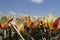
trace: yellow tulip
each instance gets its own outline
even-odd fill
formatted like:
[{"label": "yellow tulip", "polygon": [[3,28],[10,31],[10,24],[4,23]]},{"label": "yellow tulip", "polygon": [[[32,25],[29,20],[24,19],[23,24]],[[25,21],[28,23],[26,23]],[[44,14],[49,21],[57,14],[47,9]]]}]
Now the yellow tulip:
[{"label": "yellow tulip", "polygon": [[38,25],[38,21],[34,22],[34,27],[37,27]]},{"label": "yellow tulip", "polygon": [[7,26],[8,18],[6,16],[2,16],[0,20],[1,26],[2,24],[2,29],[6,28]]},{"label": "yellow tulip", "polygon": [[21,25],[16,25],[18,30],[21,32],[25,31],[24,30],[24,24],[19,24]]},{"label": "yellow tulip", "polygon": [[43,20],[43,26],[44,28],[48,28],[48,17],[46,16]]},{"label": "yellow tulip", "polygon": [[8,23],[13,20],[9,20],[12,18],[9,16],[1,16],[0,21],[0,22],[2,29],[4,29],[8,27]]},{"label": "yellow tulip", "polygon": [[17,29],[21,32],[25,31],[24,30],[24,24],[20,22],[20,21],[19,17],[18,19],[14,19],[13,22],[14,25],[16,25]]},{"label": "yellow tulip", "polygon": [[48,18],[48,24],[51,30],[54,30],[53,23],[55,21],[56,17],[52,14],[50,14]]}]

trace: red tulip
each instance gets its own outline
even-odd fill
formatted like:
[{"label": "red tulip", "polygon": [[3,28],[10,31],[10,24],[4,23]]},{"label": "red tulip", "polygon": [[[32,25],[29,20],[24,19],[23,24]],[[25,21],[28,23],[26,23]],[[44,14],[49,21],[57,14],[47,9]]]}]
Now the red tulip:
[{"label": "red tulip", "polygon": [[58,17],[53,24],[53,26],[56,30],[57,29],[60,19],[60,17]]},{"label": "red tulip", "polygon": [[31,26],[30,24],[31,28],[34,28],[34,22],[31,22]]}]

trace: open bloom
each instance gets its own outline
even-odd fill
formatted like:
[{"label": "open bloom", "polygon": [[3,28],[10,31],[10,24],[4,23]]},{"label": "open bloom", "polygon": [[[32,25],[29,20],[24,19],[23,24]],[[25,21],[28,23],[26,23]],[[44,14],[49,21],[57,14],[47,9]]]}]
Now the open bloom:
[{"label": "open bloom", "polygon": [[53,24],[56,18],[53,14],[50,14],[48,17],[48,25],[50,29],[50,30],[54,30],[54,28]]},{"label": "open bloom", "polygon": [[11,25],[15,25],[16,28],[21,32],[25,31],[24,30],[24,24],[20,22],[20,19],[18,18],[14,18],[13,20],[13,24]]},{"label": "open bloom", "polygon": [[26,22],[25,25],[29,28],[34,28],[35,24],[34,26],[34,22]]},{"label": "open bloom", "polygon": [[10,18],[6,16],[2,16],[0,19],[0,25],[2,29],[3,29],[7,28],[9,23],[10,23],[11,20],[12,22],[11,18]]}]

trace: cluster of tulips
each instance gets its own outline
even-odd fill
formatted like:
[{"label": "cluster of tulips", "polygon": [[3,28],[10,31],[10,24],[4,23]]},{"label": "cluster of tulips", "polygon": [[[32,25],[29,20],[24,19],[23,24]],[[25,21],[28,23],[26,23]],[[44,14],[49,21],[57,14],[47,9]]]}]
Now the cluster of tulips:
[{"label": "cluster of tulips", "polygon": [[29,15],[17,17],[13,16],[1,16],[0,19],[0,28],[5,29],[10,26],[11,26],[11,24],[15,26],[20,32],[24,31],[24,27],[27,27],[32,29],[35,28],[42,26],[44,28],[49,28],[51,30],[56,30],[60,29],[60,17],[56,18],[58,17],[56,17],[52,14],[48,15],[50,16],[45,16],[40,18],[40,17],[33,16]]}]

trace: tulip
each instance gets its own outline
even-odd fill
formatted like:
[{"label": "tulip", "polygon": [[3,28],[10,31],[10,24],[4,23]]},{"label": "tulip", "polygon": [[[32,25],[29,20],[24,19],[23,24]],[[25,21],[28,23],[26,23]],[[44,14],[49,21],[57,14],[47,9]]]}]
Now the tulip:
[{"label": "tulip", "polygon": [[54,26],[52,25],[49,26],[50,30],[54,30]]},{"label": "tulip", "polygon": [[50,14],[48,17],[48,22],[49,24],[53,23],[56,18],[53,14]]},{"label": "tulip", "polygon": [[26,22],[27,21],[27,17],[23,17],[24,21]]},{"label": "tulip", "polygon": [[12,17],[7,23],[8,26],[11,26],[11,21],[12,23],[13,19]]},{"label": "tulip", "polygon": [[19,24],[21,25],[16,25],[19,31],[22,32],[24,31],[24,24]]},{"label": "tulip", "polygon": [[43,19],[40,19],[38,23],[39,27],[40,25],[43,26]]},{"label": "tulip", "polygon": [[43,20],[43,26],[44,28],[48,28],[48,17],[46,16]]},{"label": "tulip", "polygon": [[31,22],[25,22],[25,25],[29,28],[30,28]]},{"label": "tulip", "polygon": [[24,30],[24,24],[20,22],[20,21],[19,17],[17,20],[17,18],[13,20],[13,26],[14,24],[16,28],[21,32],[25,31]]},{"label": "tulip", "polygon": [[2,29],[3,29],[7,28],[10,23],[12,20],[10,17],[6,16],[2,16],[0,19],[0,24]]},{"label": "tulip", "polygon": [[34,28],[34,22],[31,22],[31,23],[30,27],[33,28]]},{"label": "tulip", "polygon": [[57,25],[60,23],[60,17],[58,17],[53,24],[54,28],[56,29],[60,29],[60,26]]},{"label": "tulip", "polygon": [[7,27],[7,23],[9,19],[8,20],[7,16],[2,16],[0,20],[1,25],[2,29],[8,28]]},{"label": "tulip", "polygon": [[50,14],[48,18],[48,25],[50,28],[50,30],[54,30],[54,28],[53,24],[56,18],[53,14]]},{"label": "tulip", "polygon": [[37,20],[35,23],[34,21],[34,27],[38,27],[39,24]]},{"label": "tulip", "polygon": [[37,17],[33,17],[31,16],[30,18],[31,22],[35,22],[38,18]]}]

